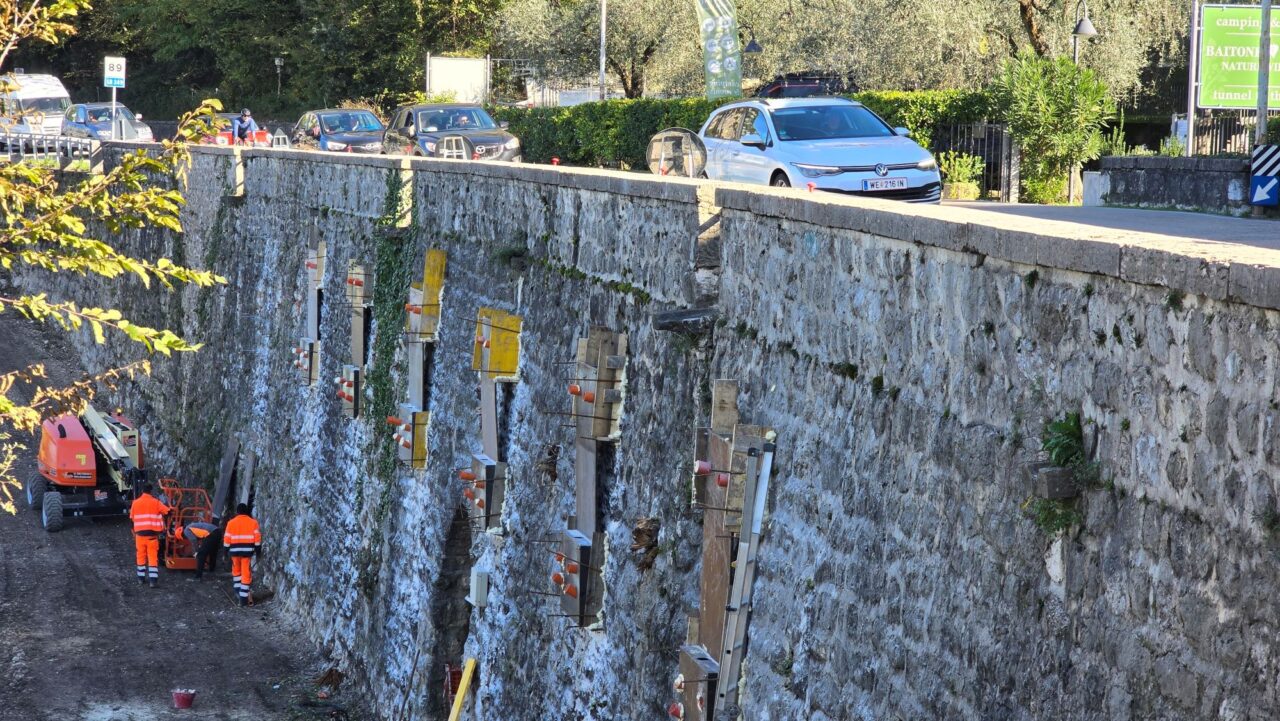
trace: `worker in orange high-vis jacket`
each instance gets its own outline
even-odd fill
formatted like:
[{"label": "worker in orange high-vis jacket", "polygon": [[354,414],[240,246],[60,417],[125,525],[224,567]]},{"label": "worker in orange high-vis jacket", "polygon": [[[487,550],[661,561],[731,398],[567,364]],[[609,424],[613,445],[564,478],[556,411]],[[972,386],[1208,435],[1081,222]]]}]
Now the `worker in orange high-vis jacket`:
[{"label": "worker in orange high-vis jacket", "polygon": [[251,557],[260,550],[261,535],[258,522],[250,516],[248,506],[242,503],[237,506],[236,515],[228,521],[223,536],[223,542],[231,557],[234,583],[239,599],[239,606],[248,606],[251,598],[250,590],[252,581],[251,564]]},{"label": "worker in orange high-vis jacket", "polygon": [[153,588],[158,585],[159,541],[164,529],[164,517],[172,509],[151,494],[152,488],[151,483],[143,482],[139,488],[140,494],[132,503],[129,514],[132,521],[135,538],[136,558],[136,573],[140,583],[148,583]]}]

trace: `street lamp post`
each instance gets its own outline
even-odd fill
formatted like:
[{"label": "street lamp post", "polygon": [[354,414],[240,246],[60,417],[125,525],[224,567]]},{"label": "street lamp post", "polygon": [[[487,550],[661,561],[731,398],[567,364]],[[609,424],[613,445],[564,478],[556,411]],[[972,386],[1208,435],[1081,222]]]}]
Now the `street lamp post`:
[{"label": "street lamp post", "polygon": [[281,96],[282,70],[284,63],[284,59],[278,56],[274,58],[274,62],[277,72],[277,96]]},{"label": "street lamp post", "polygon": [[[1075,13],[1076,22],[1072,34],[1072,46],[1073,64],[1079,65],[1079,42],[1082,38],[1087,40],[1099,34],[1090,19],[1086,0],[1079,0],[1076,6]],[[1068,206],[1074,202],[1074,177],[1076,170],[1074,161],[1069,169],[1068,182]]]},{"label": "street lamp post", "polygon": [[600,0],[599,6],[600,24],[599,55],[599,86],[600,100],[603,101],[607,99],[606,79],[606,41],[607,19],[607,0]]}]

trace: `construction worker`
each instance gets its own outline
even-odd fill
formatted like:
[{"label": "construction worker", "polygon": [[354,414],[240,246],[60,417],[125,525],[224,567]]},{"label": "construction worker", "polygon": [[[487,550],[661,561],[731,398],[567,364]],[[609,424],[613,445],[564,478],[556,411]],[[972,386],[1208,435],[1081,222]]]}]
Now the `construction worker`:
[{"label": "construction worker", "polygon": [[223,545],[228,548],[232,563],[232,572],[235,588],[239,597],[239,606],[249,605],[252,576],[251,569],[251,558],[260,549],[261,539],[259,524],[250,516],[247,504],[241,503],[236,508],[236,515],[227,522],[224,536]]},{"label": "construction worker", "polygon": [[159,548],[160,537],[164,531],[164,517],[172,509],[151,494],[153,488],[149,482],[143,482],[139,487],[140,493],[131,505],[130,512],[135,538],[137,576],[140,583],[148,583],[154,589],[158,584]]},{"label": "construction worker", "polygon": [[217,554],[222,549],[224,534],[220,527],[210,523],[200,522],[193,522],[182,529],[182,535],[191,545],[196,561],[196,569],[195,579],[200,580],[206,567],[211,574],[216,571]]}]

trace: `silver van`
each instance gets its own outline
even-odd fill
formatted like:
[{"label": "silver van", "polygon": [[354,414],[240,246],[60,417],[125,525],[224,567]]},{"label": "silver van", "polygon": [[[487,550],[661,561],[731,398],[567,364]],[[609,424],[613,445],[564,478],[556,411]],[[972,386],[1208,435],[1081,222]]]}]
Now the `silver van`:
[{"label": "silver van", "polygon": [[71,104],[69,93],[57,77],[50,75],[15,73],[8,73],[0,77],[0,128],[12,132],[24,132],[38,134],[56,135],[60,132],[64,114]]}]

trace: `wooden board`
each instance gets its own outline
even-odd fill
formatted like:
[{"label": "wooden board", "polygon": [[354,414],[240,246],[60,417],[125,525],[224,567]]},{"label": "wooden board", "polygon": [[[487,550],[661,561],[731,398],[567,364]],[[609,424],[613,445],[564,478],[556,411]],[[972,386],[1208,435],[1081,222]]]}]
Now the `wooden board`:
[{"label": "wooden board", "polygon": [[441,314],[443,290],[447,259],[446,251],[439,249],[430,249],[425,253],[423,279],[420,293],[422,309],[418,331],[425,336],[424,340],[433,340],[438,330]]},{"label": "wooden board", "polygon": [[248,503],[251,493],[253,481],[253,476],[256,465],[256,456],[252,450],[245,448],[242,458],[240,469],[237,475],[236,503]]},{"label": "wooden board", "polygon": [[219,521],[223,518],[226,511],[230,492],[230,481],[235,468],[239,445],[238,437],[233,436],[228,438],[220,465],[219,475],[216,483],[212,509],[215,521]]},{"label": "wooden board", "polygon": [[[703,496],[708,507],[703,512],[703,548],[699,603],[700,613],[699,642],[714,659],[720,657],[724,629],[725,609],[730,583],[730,568],[731,540],[725,525],[725,513],[717,509],[725,506],[726,491],[715,483],[717,473],[713,472],[704,476],[695,477],[697,482],[703,485]],[[726,467],[730,460],[731,446],[714,432],[710,437],[708,459],[713,469]]]},{"label": "wooden board", "polygon": [[712,388],[711,430],[724,436],[731,436],[739,418],[737,403],[738,386],[736,380],[728,379],[719,379],[714,381]]},{"label": "wooden board", "polygon": [[494,379],[486,374],[482,374],[480,381],[481,440],[484,454],[495,459],[499,458],[498,447],[498,433],[496,387],[496,383]]},{"label": "wooden board", "polygon": [[726,514],[726,527],[734,531],[740,530],[742,522],[742,510],[744,506],[745,484],[747,465],[747,452],[751,447],[760,448],[764,441],[763,436],[767,429],[760,426],[745,424],[737,424],[734,428],[732,439],[732,463],[728,466],[732,471],[725,506],[733,510]]}]

